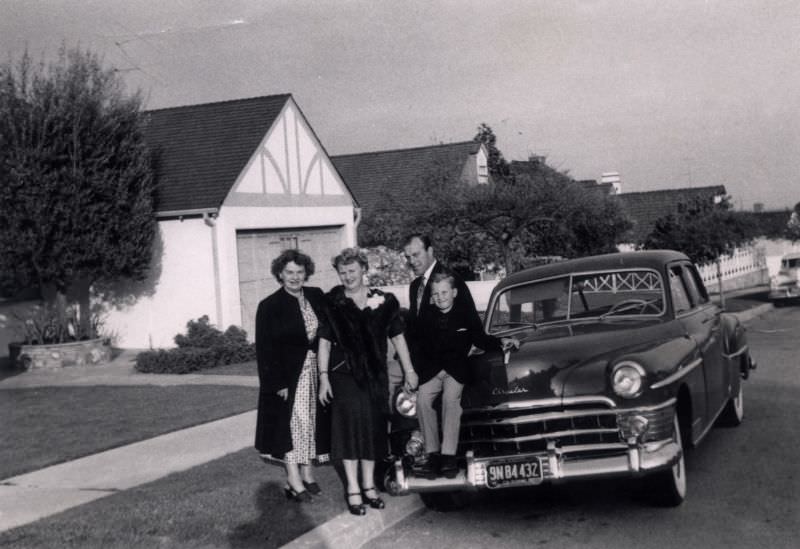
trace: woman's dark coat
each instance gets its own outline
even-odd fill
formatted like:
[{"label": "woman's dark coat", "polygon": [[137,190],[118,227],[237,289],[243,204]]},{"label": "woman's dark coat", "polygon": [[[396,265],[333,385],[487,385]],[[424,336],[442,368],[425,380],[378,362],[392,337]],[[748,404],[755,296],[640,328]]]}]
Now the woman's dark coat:
[{"label": "woman's dark coat", "polygon": [[[257,311],[255,327],[256,352],[260,385],[255,447],[263,454],[268,454],[276,458],[281,458],[292,449],[290,423],[296,389],[307,351],[312,350],[316,352],[318,345],[318,337],[309,344],[298,300],[281,288],[260,302]],[[327,315],[324,293],[317,287],[303,287],[304,296],[313,309],[322,328],[326,323]],[[316,437],[318,455],[329,452],[329,430],[326,424],[327,413],[318,403],[317,395],[312,396],[318,404]],[[288,387],[288,398],[285,402],[276,392]]]}]

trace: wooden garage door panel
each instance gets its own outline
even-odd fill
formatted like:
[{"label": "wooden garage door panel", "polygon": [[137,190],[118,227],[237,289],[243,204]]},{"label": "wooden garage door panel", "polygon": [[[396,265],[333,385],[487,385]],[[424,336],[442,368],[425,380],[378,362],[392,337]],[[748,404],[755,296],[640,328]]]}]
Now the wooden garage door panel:
[{"label": "wooden garage door panel", "polygon": [[237,257],[239,277],[241,312],[241,325],[246,331],[250,340],[254,340],[254,331],[255,315],[258,303],[265,297],[278,289],[279,285],[270,272],[271,263],[284,249],[297,248],[311,257],[315,264],[316,272],[310,279],[309,284],[320,287],[326,291],[338,283],[338,278],[330,263],[331,258],[337,254],[343,246],[343,227],[331,227],[323,229],[246,231],[237,232]]}]

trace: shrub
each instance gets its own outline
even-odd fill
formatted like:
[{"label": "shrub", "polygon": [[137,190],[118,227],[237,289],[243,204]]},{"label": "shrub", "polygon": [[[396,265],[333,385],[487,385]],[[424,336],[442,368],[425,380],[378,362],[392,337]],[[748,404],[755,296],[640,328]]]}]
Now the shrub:
[{"label": "shrub", "polygon": [[216,366],[216,359],[214,351],[210,349],[184,347],[167,350],[162,349],[145,351],[138,354],[136,358],[136,370],[144,373],[161,373],[184,374]]},{"label": "shrub", "polygon": [[186,334],[177,334],[174,339],[178,348],[167,350],[152,350],[138,354],[136,368],[140,372],[151,373],[187,373],[217,366],[251,361],[255,359],[255,346],[247,341],[247,333],[242,329],[232,325],[223,333],[210,323],[207,315],[195,320],[190,320],[187,324]]}]

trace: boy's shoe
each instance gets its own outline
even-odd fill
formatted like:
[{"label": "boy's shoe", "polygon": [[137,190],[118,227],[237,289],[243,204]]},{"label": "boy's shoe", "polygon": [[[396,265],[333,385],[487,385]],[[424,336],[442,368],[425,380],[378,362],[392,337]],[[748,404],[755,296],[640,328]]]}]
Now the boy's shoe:
[{"label": "boy's shoe", "polygon": [[427,479],[432,480],[438,477],[440,473],[441,467],[441,457],[439,453],[429,453],[428,456],[427,461],[422,469],[422,473]]},{"label": "boy's shoe", "polygon": [[458,473],[458,467],[456,457],[453,455],[447,455],[443,454],[441,457],[441,466],[440,471],[442,475],[446,478],[451,479],[456,477]]}]

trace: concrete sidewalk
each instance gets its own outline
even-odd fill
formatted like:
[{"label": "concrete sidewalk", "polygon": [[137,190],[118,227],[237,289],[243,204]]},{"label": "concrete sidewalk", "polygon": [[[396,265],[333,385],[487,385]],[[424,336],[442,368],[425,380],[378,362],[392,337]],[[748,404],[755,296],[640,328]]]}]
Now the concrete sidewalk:
[{"label": "concrete sidewalk", "polygon": [[234,416],[170,433],[29,473],[5,479],[0,484],[0,531],[7,530],[100,498],[115,492],[131,488],[210,461],[252,445],[257,412],[252,411]]},{"label": "concrete sidewalk", "polygon": [[[174,432],[79,459],[3,480],[0,484],[0,532],[16,527],[105,496],[118,491],[128,489],[207,462],[252,445],[256,413],[253,411]],[[26,372],[0,381],[0,389],[45,386],[227,384],[258,386],[257,376],[180,375],[144,374],[135,371],[131,361],[134,355],[123,353],[108,365],[89,367],[77,367],[56,372]],[[415,496],[387,499],[387,510],[362,517],[354,517],[345,512],[305,534],[290,544],[294,547],[360,546],[390,526],[422,508],[421,500]],[[734,313],[743,323],[771,311],[772,304],[755,301],[749,307]],[[739,292],[725,297],[730,300],[753,293]]]}]

